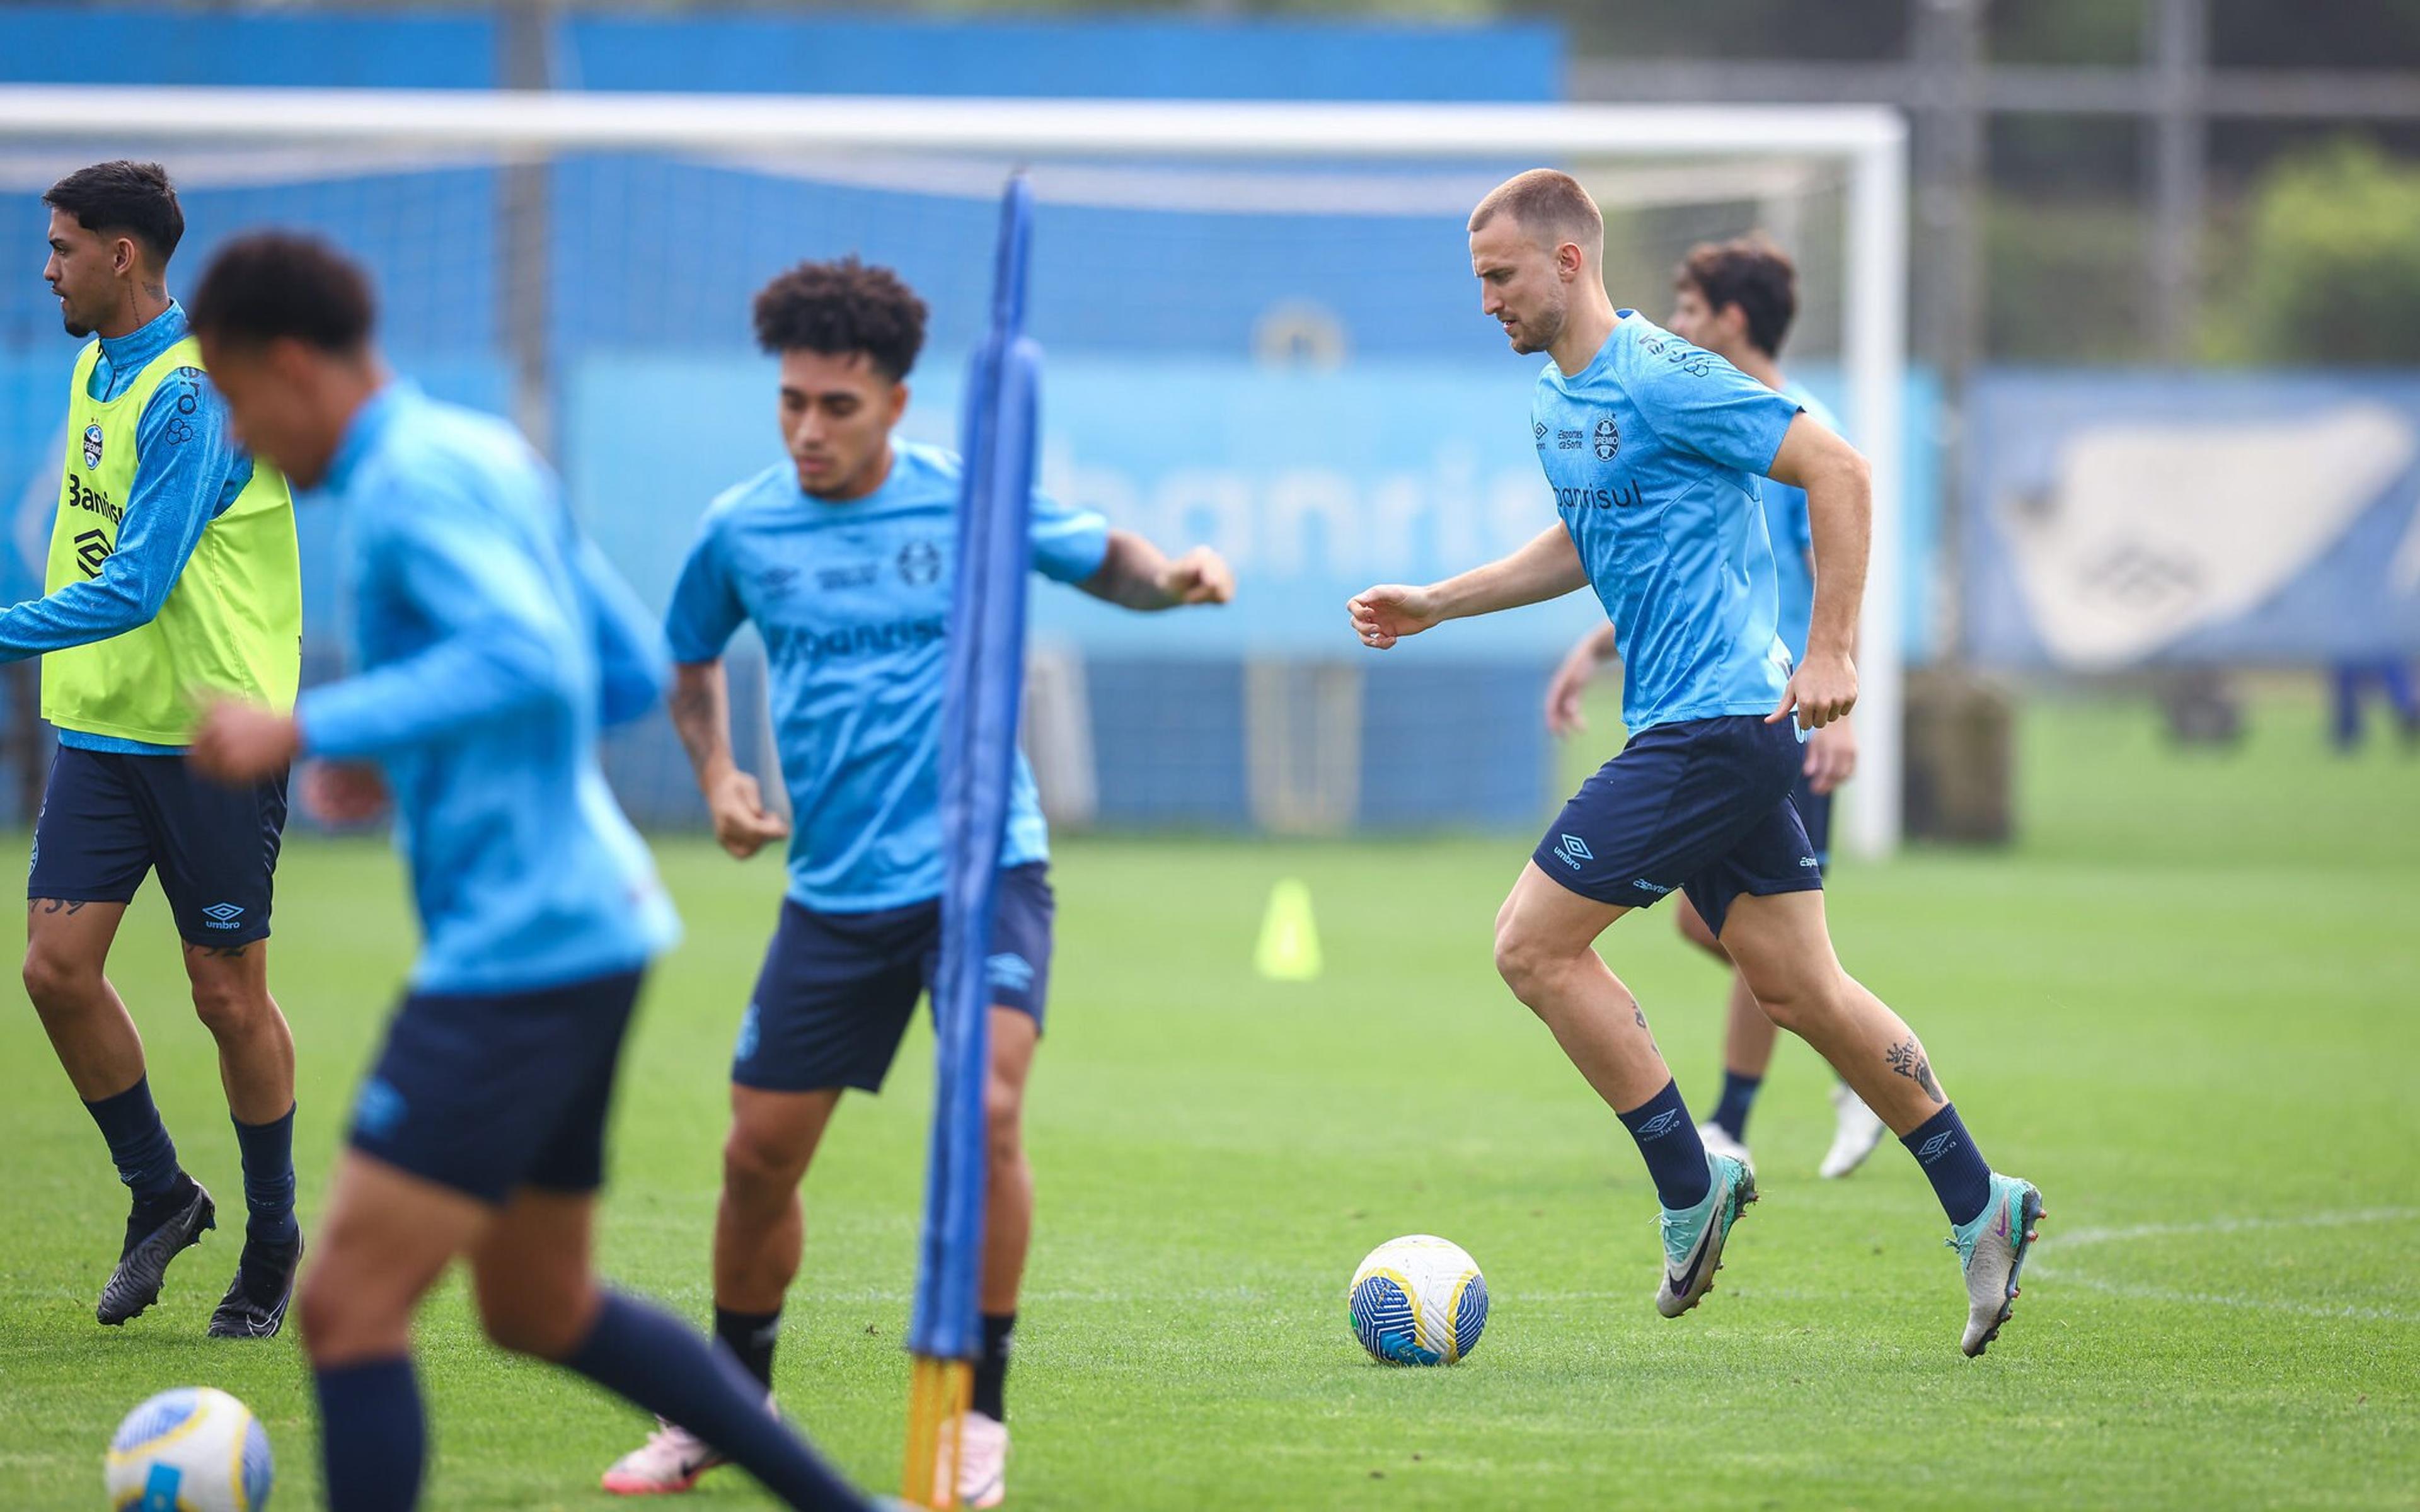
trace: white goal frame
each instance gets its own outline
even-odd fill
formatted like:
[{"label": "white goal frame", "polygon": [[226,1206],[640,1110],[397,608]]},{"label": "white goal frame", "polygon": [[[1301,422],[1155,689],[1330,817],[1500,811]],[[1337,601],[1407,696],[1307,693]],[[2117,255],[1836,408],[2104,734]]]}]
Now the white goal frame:
[{"label": "white goal frame", "polygon": [[1852,432],[1873,465],[1873,532],[1863,620],[1860,772],[1845,793],[1847,849],[1864,857],[1888,855],[1899,843],[1902,780],[1901,500],[1905,355],[1906,126],[1897,111],[1881,106],[1650,105],[1147,101],[280,88],[0,86],[0,141],[55,138],[232,144],[382,145],[533,157],[580,149],[908,151],[1120,158],[1253,157],[1327,160],[1404,158],[1550,162],[1577,157],[1693,159],[1814,158],[1840,163],[1846,177],[1842,356]]}]

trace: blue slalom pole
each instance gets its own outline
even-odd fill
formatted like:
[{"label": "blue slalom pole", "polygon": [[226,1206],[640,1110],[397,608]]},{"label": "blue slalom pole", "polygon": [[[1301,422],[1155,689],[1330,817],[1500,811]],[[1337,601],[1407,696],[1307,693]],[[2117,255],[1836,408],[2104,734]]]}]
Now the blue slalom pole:
[{"label": "blue slalom pole", "polygon": [[940,957],[933,990],[939,1027],[938,1087],[918,1282],[908,1343],[921,1361],[970,1361],[979,1354],[978,1301],[985,1199],[985,1094],[988,1061],[988,959],[993,904],[1006,823],[1021,702],[1040,350],[1022,334],[1032,203],[1030,186],[1021,175],[1011,178],[1002,202],[990,330],[971,363],[964,419],[965,484],[960,507],[940,755],[940,808],[945,860]]}]

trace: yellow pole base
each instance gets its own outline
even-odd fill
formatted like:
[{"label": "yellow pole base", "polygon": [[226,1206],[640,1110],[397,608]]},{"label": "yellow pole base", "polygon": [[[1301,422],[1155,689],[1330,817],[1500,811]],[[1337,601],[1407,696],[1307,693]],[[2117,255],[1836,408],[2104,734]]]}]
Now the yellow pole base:
[{"label": "yellow pole base", "polygon": [[956,1506],[961,1426],[970,1402],[972,1369],[970,1362],[917,1357],[912,1360],[906,1463],[902,1481],[902,1497],[910,1506],[946,1510]]}]

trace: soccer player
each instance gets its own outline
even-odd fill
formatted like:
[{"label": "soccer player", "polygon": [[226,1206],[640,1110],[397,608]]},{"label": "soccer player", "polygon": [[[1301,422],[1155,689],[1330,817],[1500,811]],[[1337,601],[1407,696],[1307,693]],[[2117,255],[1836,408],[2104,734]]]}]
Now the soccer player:
[{"label": "soccer player", "polygon": [[102,1134],[132,1200],[120,1257],[97,1304],[101,1324],[121,1325],[158,1300],[169,1262],[216,1224],[213,1198],[183,1168],[150,1092],[140,1034],[104,968],[120,922],[147,872],[156,870],[180,935],[194,1011],[217,1041],[220,1074],[238,1138],[249,1219],[238,1271],[208,1324],[211,1337],[269,1337],[281,1329],[302,1248],[291,1152],[296,1068],[291,1037],[266,979],[273,877],[287,810],[287,773],[276,768],[236,789],[197,781],[181,757],[194,723],[187,688],[207,683],[280,708],[292,704],[300,666],[301,593],[296,531],[286,480],[239,448],[165,274],[185,225],[176,193],[160,165],[119,161],[80,169],[50,189],[46,277],[70,335],[94,337],[78,359],[70,395],[70,433],[42,597],[0,610],[0,659],[42,656],[42,713],[59,735],[34,837],[23,982],[62,1065]]},{"label": "soccer player", "polygon": [[[1740,371],[1789,397],[1828,430],[1840,430],[1829,410],[1806,389],[1783,378],[1776,357],[1796,312],[1794,268],[1786,255],[1764,237],[1754,236],[1694,248],[1678,271],[1670,329],[1675,335],[1730,363]],[[1744,1139],[1746,1120],[1774,1053],[1777,1031],[1734,968],[1727,1019],[1723,1088],[1713,1116],[1699,1127],[1708,1151],[1753,1165]],[[1793,662],[1804,657],[1813,596],[1812,543],[1805,491],[1775,483],[1761,489],[1778,590],[1778,630]],[[1821,872],[1828,869],[1832,793],[1854,771],[1856,746],[1852,720],[1844,715],[1812,733],[1790,798],[1805,825]],[[1580,704],[1586,684],[1617,651],[1610,624],[1580,640],[1559,667],[1547,693],[1547,721],[1554,733],[1567,737],[1585,727]],[[1885,1125],[1843,1080],[1831,1092],[1837,1119],[1834,1138],[1818,1169],[1824,1178],[1845,1177],[1864,1162],[1885,1134]],[[1682,934],[1729,967],[1732,963],[1684,894],[1674,902]]]},{"label": "soccer player", "polygon": [[614,1070],[645,966],[679,932],[647,854],[608,791],[595,751],[600,728],[650,709],[663,686],[661,640],[570,518],[549,471],[506,424],[431,399],[388,375],[372,344],[372,298],[356,268],[318,241],[268,232],[234,241],[211,263],[194,301],[194,323],[241,436],[304,486],[326,486],[345,515],[355,675],[306,693],[290,715],[238,699],[212,702],[194,738],[190,760],[210,777],[243,784],[305,757],[304,799],[334,819],[367,818],[392,795],[426,942],[379,1060],[361,1090],[302,1298],[302,1326],[318,1396],[331,1512],[396,1512],[417,1504],[425,1452],[424,1414],[408,1350],[414,1304],[458,1256],[469,1257],[484,1329],[500,1346],[560,1364],[642,1406],[696,1423],[790,1507],[855,1508],[866,1504],[764,1408],[761,1392],[706,1341],[652,1307],[599,1288],[590,1268],[590,1237]]},{"label": "soccer player", "polygon": [[[676,670],[673,711],[723,847],[739,858],[788,835],[788,892],[738,1034],[713,1262],[716,1330],[768,1394],[781,1309],[802,1256],[800,1184],[845,1088],[878,1091],[936,960],[943,875],[937,765],[962,461],[952,452],[893,440],[925,330],[925,303],[890,270],[850,260],[799,265],[761,290],[752,312],[760,347],[780,360],[779,421],[788,455],[710,503],[675,590],[668,624]],[[1042,1026],[1053,939],[1046,832],[1032,776],[1020,754],[1016,770],[990,954],[987,1218],[980,1299],[983,1345],[961,1439],[959,1499],[980,1508],[1001,1503],[1008,1442],[1003,1391],[1034,1199],[1021,1133],[1022,1097]],[[1171,562],[1145,540],[1037,493],[1030,535],[1036,568],[1128,609],[1226,603],[1233,588],[1226,563],[1204,548]],[[773,714],[795,835],[733,760],[721,654],[731,635],[752,620],[768,649]],[[605,1473],[605,1488],[624,1494],[684,1490],[719,1460],[704,1425],[674,1420]]]},{"label": "soccer player", "polygon": [[[1914,1032],[1839,965],[1827,933],[1819,862],[1788,793],[1802,765],[1800,739],[1850,711],[1858,691],[1852,656],[1868,546],[1871,493],[1865,459],[1792,400],[1609,300],[1602,283],[1603,221],[1594,202],[1569,175],[1538,168],[1508,179],[1479,203],[1467,224],[1482,304],[1518,352],[1549,354],[1532,402],[1532,434],[1560,519],[1509,557],[1431,586],[1374,585],[1348,602],[1350,623],[1364,644],[1379,651],[1448,620],[1505,610],[1593,585],[1621,642],[1629,744],[1581,787],[1532,855],[1496,919],[1497,970],[1634,1137],[1658,1193],[1666,1259],[1656,1304],[1667,1318],[1684,1314],[1711,1288],[1728,1234],[1757,1188],[1743,1162],[1706,1151],[1636,999],[1593,950],[1594,940],[1625,913],[1684,890],[1772,1020],[1811,1042],[1886,1122],[1920,1164],[1950,1220],[1969,1299],[1961,1349],[1979,1355],[2008,1319],[2041,1200],[2035,1187],[1986,1165]],[[1795,663],[1779,639],[1773,558],[1757,475],[1807,490],[1817,573],[1805,661]]]}]

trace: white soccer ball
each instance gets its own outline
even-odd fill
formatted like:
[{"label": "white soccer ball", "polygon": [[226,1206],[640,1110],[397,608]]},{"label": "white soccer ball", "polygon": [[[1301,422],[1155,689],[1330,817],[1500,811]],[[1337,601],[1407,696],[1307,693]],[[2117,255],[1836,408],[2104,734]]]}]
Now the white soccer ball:
[{"label": "white soccer ball", "polygon": [[121,1512],[256,1512],[267,1505],[274,1474],[267,1431],[242,1402],[219,1389],[200,1387],[171,1390],[152,1396],[126,1417],[114,1436],[105,1458],[105,1482],[110,1506]]},{"label": "white soccer ball", "polygon": [[1435,1236],[1415,1235],[1394,1239],[1371,1253],[1356,1272],[1348,1294],[1349,1315],[1356,1335],[1373,1357],[1386,1364],[1427,1365],[1456,1363],[1476,1348],[1485,1322],[1489,1304],[1486,1284],[1474,1259],[1459,1246]]}]

